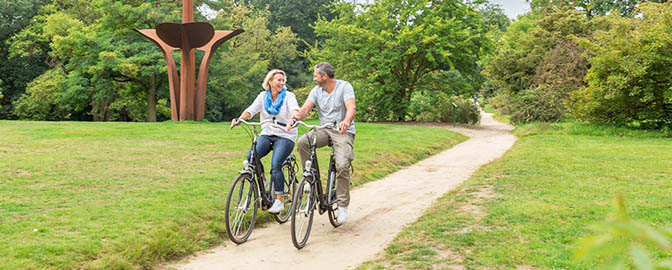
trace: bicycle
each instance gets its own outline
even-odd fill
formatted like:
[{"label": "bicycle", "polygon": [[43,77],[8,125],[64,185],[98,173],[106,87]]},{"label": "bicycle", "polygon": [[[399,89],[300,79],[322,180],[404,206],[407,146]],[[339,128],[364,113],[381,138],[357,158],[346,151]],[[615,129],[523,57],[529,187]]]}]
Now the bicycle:
[{"label": "bicycle", "polygon": [[[257,127],[269,122],[284,129],[284,124],[276,122],[275,120],[265,120],[259,123],[249,122],[238,118],[238,124],[243,123],[247,126],[246,131],[252,140],[252,153],[250,159],[250,163],[247,159],[243,161],[243,168],[232,184],[227,198],[225,212],[225,221],[227,234],[231,241],[237,244],[242,244],[248,239],[252,232],[256,219],[259,206],[265,211],[271,207],[275,199],[273,181],[268,184],[264,183],[263,173],[261,170],[261,164],[256,149],[257,141],[259,134]],[[281,224],[287,222],[290,216],[292,207],[293,195],[298,181],[295,174],[298,167],[296,161],[296,157],[291,153],[283,163],[282,170],[285,176],[283,201],[287,207],[279,213],[273,216],[276,221]]]},{"label": "bicycle", "polygon": [[[317,208],[320,215],[327,211],[331,225],[336,228],[341,225],[338,221],[338,212],[336,202],[336,170],[334,154],[334,148],[330,139],[329,144],[331,151],[326,188],[326,195],[323,191],[316,151],[317,138],[319,129],[328,128],[335,128],[337,125],[331,123],[322,125],[309,125],[301,121],[296,121],[296,127],[300,124],[310,129],[313,135],[311,142],[311,152],[310,159],[306,161],[303,175],[294,194],[291,219],[291,228],[292,242],[297,249],[303,248],[307,242],[312,226],[314,211]],[[309,186],[309,190],[305,189]]]}]

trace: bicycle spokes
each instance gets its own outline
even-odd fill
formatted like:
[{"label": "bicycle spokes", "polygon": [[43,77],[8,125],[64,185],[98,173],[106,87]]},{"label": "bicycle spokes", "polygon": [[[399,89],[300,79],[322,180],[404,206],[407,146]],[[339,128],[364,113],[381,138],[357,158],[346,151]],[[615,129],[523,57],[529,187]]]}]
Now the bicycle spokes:
[{"label": "bicycle spokes", "polygon": [[255,222],[258,206],[258,194],[255,190],[255,186],[250,175],[246,174],[241,174],[235,180],[227,197],[225,222],[228,236],[235,243],[239,244],[245,242],[251,233]]}]

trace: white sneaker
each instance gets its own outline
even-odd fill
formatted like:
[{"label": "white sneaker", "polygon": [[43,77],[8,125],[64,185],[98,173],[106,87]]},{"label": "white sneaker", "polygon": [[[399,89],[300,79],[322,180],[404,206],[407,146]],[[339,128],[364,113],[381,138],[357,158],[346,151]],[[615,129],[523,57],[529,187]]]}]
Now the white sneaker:
[{"label": "white sneaker", "polygon": [[347,220],[347,207],[340,207],[339,205],[338,209],[338,213],[337,222],[341,224],[345,223]]},{"label": "white sneaker", "polygon": [[284,203],[281,201],[277,199],[276,198],[271,208],[268,209],[268,212],[272,214],[277,214],[281,211],[284,210]]}]

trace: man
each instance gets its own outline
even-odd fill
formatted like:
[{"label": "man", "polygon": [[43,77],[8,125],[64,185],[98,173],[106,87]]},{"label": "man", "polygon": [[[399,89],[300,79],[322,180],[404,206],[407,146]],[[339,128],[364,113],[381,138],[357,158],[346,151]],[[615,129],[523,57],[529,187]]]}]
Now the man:
[{"label": "man", "polygon": [[[337,122],[338,130],[328,129],[319,130],[318,136],[317,147],[323,147],[328,145],[328,137],[332,142],[335,154],[337,195],[338,215],[338,223],[344,223],[347,219],[347,208],[349,204],[350,163],[354,158],[353,145],[355,134],[354,118],[355,114],[355,97],[352,85],[346,81],[334,79],[334,68],[328,63],[322,62],[315,65],[313,80],[318,84],[311,91],[303,106],[298,110],[293,111],[293,119],[286,124],[289,129],[294,123],[294,119],[303,120],[316,104],[319,118],[322,124]],[[297,146],[305,170],[305,161],[310,158],[311,148],[308,133],[299,138]]]}]

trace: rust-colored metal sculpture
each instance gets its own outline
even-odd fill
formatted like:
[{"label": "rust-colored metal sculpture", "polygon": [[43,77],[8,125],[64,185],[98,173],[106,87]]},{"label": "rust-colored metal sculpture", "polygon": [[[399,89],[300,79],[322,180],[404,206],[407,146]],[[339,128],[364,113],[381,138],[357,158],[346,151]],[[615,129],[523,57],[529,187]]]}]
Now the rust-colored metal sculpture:
[{"label": "rust-colored metal sculpture", "polygon": [[[239,29],[234,31],[216,31],[209,23],[201,22],[193,22],[193,0],[183,0],[183,9],[182,24],[174,23],[163,23],[156,25],[155,29],[134,29],[157,44],[162,51],[167,62],[171,107],[171,116],[173,121],[195,120],[200,121],[204,119],[205,95],[210,61],[217,48],[226,41],[243,32]],[[195,89],[195,49],[205,51],[200,67],[197,85]],[[178,78],[176,64],[172,56],[172,51],[181,50],[180,78]]]}]

